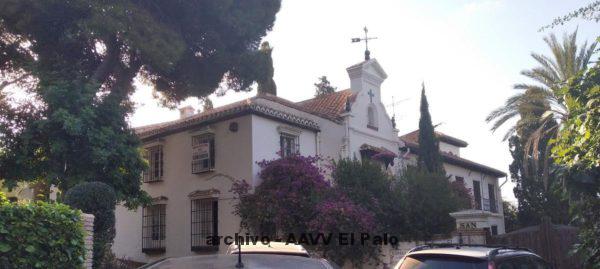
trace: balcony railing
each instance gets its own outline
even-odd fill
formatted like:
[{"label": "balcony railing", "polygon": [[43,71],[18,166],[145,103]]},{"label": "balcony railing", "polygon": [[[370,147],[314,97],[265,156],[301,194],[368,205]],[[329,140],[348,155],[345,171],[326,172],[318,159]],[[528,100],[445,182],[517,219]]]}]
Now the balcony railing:
[{"label": "balcony railing", "polygon": [[496,201],[490,201],[490,199],[482,198],[482,210],[494,213],[496,213],[498,212],[497,208]]}]

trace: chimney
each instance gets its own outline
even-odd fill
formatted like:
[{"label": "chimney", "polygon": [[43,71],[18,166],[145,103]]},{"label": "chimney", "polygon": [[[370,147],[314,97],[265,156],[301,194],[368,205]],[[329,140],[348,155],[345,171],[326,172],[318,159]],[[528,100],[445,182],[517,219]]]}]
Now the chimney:
[{"label": "chimney", "polygon": [[179,108],[180,114],[180,119],[186,118],[194,115],[194,109],[193,107],[188,105],[189,106],[184,106],[186,107]]}]

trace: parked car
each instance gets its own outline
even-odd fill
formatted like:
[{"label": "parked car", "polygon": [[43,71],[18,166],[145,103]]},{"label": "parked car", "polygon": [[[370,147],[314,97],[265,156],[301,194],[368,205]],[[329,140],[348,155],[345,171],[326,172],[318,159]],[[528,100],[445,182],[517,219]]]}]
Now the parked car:
[{"label": "parked car", "polygon": [[141,267],[138,269],[197,269],[201,268],[220,269],[284,269],[293,268],[316,269],[337,269],[325,259],[317,259],[297,256],[287,255],[261,254],[242,254],[242,261],[243,267],[238,267],[238,255],[226,255],[202,255],[174,258],[167,258]]},{"label": "parked car", "polygon": [[[241,248],[243,254],[265,254],[288,255],[306,257],[310,257],[310,256],[306,249],[302,245],[296,244],[288,244],[281,242],[272,242],[266,245],[259,242],[254,245],[243,245]],[[228,249],[227,254],[235,254],[239,253],[237,245],[230,245]]]},{"label": "parked car", "polygon": [[396,265],[393,269],[498,269],[551,269],[551,266],[539,256],[528,249],[522,248],[515,248],[503,246],[469,245],[427,245],[417,247],[409,251]]}]

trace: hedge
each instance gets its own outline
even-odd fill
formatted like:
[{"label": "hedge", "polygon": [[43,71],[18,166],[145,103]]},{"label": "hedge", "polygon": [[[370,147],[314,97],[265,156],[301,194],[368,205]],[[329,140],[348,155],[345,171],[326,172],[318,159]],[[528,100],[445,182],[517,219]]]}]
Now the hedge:
[{"label": "hedge", "polygon": [[112,187],[102,182],[85,182],[74,186],[66,192],[65,196],[64,203],[74,208],[79,209],[84,212],[95,216],[94,221],[93,265],[93,268],[100,268],[109,253],[115,234],[115,217],[116,195]]},{"label": "hedge", "polygon": [[83,227],[79,210],[74,210],[64,204],[39,202],[31,203],[9,203],[0,196],[0,268],[81,268],[83,264],[85,251]]}]

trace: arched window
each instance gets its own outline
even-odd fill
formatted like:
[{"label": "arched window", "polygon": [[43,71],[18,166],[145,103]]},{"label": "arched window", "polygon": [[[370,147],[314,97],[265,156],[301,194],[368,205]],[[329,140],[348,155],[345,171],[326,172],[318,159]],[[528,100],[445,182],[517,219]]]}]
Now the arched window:
[{"label": "arched window", "polygon": [[368,120],[367,127],[371,129],[377,130],[377,113],[376,108],[372,105],[370,105],[367,110],[367,114]]}]

